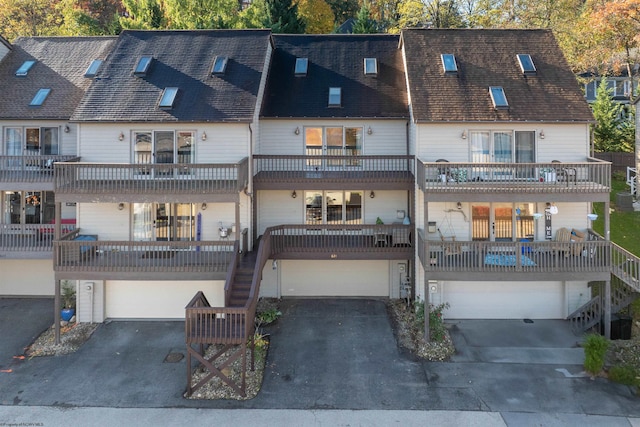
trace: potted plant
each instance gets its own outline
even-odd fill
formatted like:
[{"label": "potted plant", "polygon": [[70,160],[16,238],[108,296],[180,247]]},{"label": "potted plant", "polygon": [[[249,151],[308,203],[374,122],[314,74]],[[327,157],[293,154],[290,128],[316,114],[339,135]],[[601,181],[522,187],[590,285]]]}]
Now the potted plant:
[{"label": "potted plant", "polygon": [[62,300],[61,319],[65,321],[69,321],[73,317],[75,313],[76,301],[76,292],[75,287],[70,281],[66,280],[62,282],[61,293]]}]

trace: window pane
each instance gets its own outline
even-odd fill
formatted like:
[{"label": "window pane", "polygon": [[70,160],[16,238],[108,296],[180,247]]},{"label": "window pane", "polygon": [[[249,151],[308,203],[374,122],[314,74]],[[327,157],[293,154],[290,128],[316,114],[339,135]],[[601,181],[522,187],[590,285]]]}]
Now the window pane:
[{"label": "window pane", "polygon": [[58,132],[58,128],[42,128],[42,154],[47,155],[55,155],[59,154]]},{"label": "window pane", "polygon": [[304,76],[307,74],[308,66],[308,58],[296,58],[294,73],[297,76]]},{"label": "window pane", "polygon": [[475,163],[487,163],[491,161],[490,156],[489,131],[471,131],[469,134],[469,138],[471,146],[471,161]]},{"label": "window pane", "polygon": [[512,162],[512,136],[511,132],[494,132],[494,162]]},{"label": "window pane", "polygon": [[453,73],[457,72],[457,66],[455,58],[456,57],[452,54],[443,54],[442,53],[441,58],[443,65],[444,71],[447,73]]},{"label": "window pane", "polygon": [[327,224],[343,224],[343,191],[327,191],[326,194]]},{"label": "window pane", "polygon": [[[345,154],[349,156],[358,156],[362,155],[362,128],[345,128]],[[359,159],[355,158],[348,161],[347,165],[352,166],[358,166],[362,163]]]},{"label": "window pane", "polygon": [[305,217],[306,224],[316,225],[317,224],[322,224],[322,192],[316,191],[305,191],[305,209],[306,219]]},{"label": "window pane", "polygon": [[177,140],[178,148],[178,156],[177,163],[193,163],[193,156],[195,148],[194,145],[195,137],[193,132],[179,132]]},{"label": "window pane", "polygon": [[155,159],[155,163],[174,163],[174,131],[154,131]]},{"label": "window pane", "polygon": [[329,89],[329,103],[328,101],[329,106],[340,106],[341,104],[341,88],[337,87],[332,87],[330,88]]},{"label": "window pane", "polygon": [[39,154],[40,150],[40,129],[34,128],[30,128],[26,130],[26,153],[24,154],[31,155],[35,155]]},{"label": "window pane", "polygon": [[363,192],[359,191],[345,191],[345,219],[347,224],[362,224],[362,202]]},{"label": "window pane", "polygon": [[137,164],[147,164],[151,163],[151,132],[136,132],[134,135],[134,162]]}]

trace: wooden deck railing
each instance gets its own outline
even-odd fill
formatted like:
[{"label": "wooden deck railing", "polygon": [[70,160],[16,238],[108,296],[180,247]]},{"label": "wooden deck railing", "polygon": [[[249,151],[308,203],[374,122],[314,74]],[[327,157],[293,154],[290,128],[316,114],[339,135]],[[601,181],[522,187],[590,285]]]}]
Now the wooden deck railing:
[{"label": "wooden deck railing", "polygon": [[320,255],[331,254],[331,258],[350,259],[366,259],[378,254],[385,256],[396,254],[409,258],[413,251],[413,245],[412,226],[399,224],[385,225],[366,224],[330,225],[283,225],[269,228],[269,233],[271,237],[271,256],[278,258],[295,258],[306,259],[313,258],[313,254]]},{"label": "wooden deck railing", "polygon": [[509,272],[536,273],[570,273],[574,274],[598,272],[608,272],[610,268],[608,257],[610,242],[595,240],[583,242],[560,242],[546,241],[524,242],[455,241],[432,241],[424,239],[424,233],[421,229],[418,235],[418,255],[424,270],[432,272],[466,272],[489,273]]},{"label": "wooden deck railing", "polygon": [[405,183],[409,180],[413,185],[415,157],[406,155],[355,155],[351,156],[339,155],[331,156],[313,155],[253,155],[253,163],[254,183],[301,182],[308,180],[323,180],[339,182],[349,181],[353,183],[384,182],[388,184],[394,182]]},{"label": "wooden deck railing", "polygon": [[559,193],[576,193],[594,192],[609,193],[611,186],[611,163],[588,157],[587,162],[558,163],[554,162],[542,163],[484,163],[462,162],[426,162],[418,161],[417,178],[418,185],[421,190],[431,192],[500,192],[507,193],[524,191],[546,193],[550,192]]},{"label": "wooden deck railing", "polygon": [[[0,251],[27,252],[47,252],[52,250],[53,234],[53,224],[0,224]],[[64,234],[74,230],[75,226],[64,224]]]},{"label": "wooden deck railing", "polygon": [[[152,272],[201,272],[205,273],[218,272],[226,272],[233,257],[237,246],[236,242],[218,241],[149,241],[145,242],[123,241],[109,241],[97,240],[97,236],[90,236],[85,240],[62,240],[54,242],[54,270],[58,272],[135,272],[139,273]],[[81,238],[82,234],[75,238]]]},{"label": "wooden deck railing", "polygon": [[227,164],[173,164],[166,163],[126,164],[90,163],[83,162],[55,164],[55,192],[61,194],[112,194],[122,192],[143,192],[147,194],[185,193],[194,194],[219,193],[237,193],[245,188],[248,182],[248,158],[237,163]]},{"label": "wooden deck railing", "polygon": [[73,162],[80,159],[74,155],[36,155],[10,156],[0,155],[0,183],[34,183],[53,182],[54,178],[54,164],[58,162]]}]

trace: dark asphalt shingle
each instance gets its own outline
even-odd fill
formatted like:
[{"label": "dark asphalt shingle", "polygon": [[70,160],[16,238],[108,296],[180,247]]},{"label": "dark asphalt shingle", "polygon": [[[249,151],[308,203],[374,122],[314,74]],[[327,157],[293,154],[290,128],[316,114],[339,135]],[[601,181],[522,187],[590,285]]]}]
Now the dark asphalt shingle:
[{"label": "dark asphalt shingle", "polygon": [[[408,110],[402,53],[398,47],[399,36],[393,35],[273,35],[275,50],[272,58],[261,117],[272,118],[304,117],[317,118],[405,118],[409,116]],[[328,99],[329,87],[342,87],[342,106],[338,108],[328,107]],[[365,57],[377,58],[378,73],[376,77],[364,76],[363,63]],[[306,57],[309,61],[308,73],[306,77],[294,77],[295,59]]]},{"label": "dark asphalt shingle", "polygon": [[[0,63],[0,119],[57,119],[68,120],[93,80],[84,77],[85,71],[94,59],[105,59],[116,41],[117,37],[24,37],[16,39],[11,50]],[[29,107],[30,102],[40,88],[50,88],[51,92],[41,107]],[[26,60],[37,60],[36,64],[29,70],[27,76],[19,77],[14,74]]]},{"label": "dark asphalt shingle", "polygon": [[[270,30],[135,31],[131,30],[122,33],[112,54],[96,77],[95,81],[73,116],[73,120],[84,121],[155,122],[204,122],[251,121],[255,111],[260,83],[269,44]],[[179,87],[173,109],[158,109],[158,102],[165,87]],[[146,76],[138,77],[132,74],[140,56],[150,54],[155,58]],[[229,57],[225,74],[212,76],[210,72],[215,55],[225,55]]]},{"label": "dark asphalt shingle", "polygon": [[[593,122],[593,116],[576,79],[565,59],[550,30],[432,29],[409,29],[402,32],[402,39],[407,59],[407,73],[414,117],[417,122],[470,122],[493,121],[522,122]],[[503,86],[509,105],[507,110],[494,110],[488,91],[489,86]],[[523,76],[516,58],[516,54],[530,54],[537,69],[536,76]],[[440,55],[444,53],[454,54],[458,63],[459,70],[457,75],[444,75]]]}]

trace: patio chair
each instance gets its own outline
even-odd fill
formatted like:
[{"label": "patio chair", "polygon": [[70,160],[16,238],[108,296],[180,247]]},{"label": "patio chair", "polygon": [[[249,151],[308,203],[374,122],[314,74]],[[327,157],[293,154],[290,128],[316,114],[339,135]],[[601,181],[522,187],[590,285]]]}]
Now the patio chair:
[{"label": "patio chair", "polygon": [[[556,177],[557,181],[561,182],[565,181],[568,187],[572,180],[575,186],[577,184],[577,172],[576,168],[570,167],[564,167],[560,166],[555,168]],[[552,163],[561,164],[560,160],[552,160]]]},{"label": "patio chair", "polygon": [[[447,245],[444,249],[443,251],[445,255],[458,255],[462,253],[461,247],[460,243],[455,245]],[[447,242],[446,238],[442,233],[440,229],[438,228],[437,230],[439,234],[440,238],[442,242]],[[457,241],[455,236],[450,236],[451,241],[453,242]]]}]

